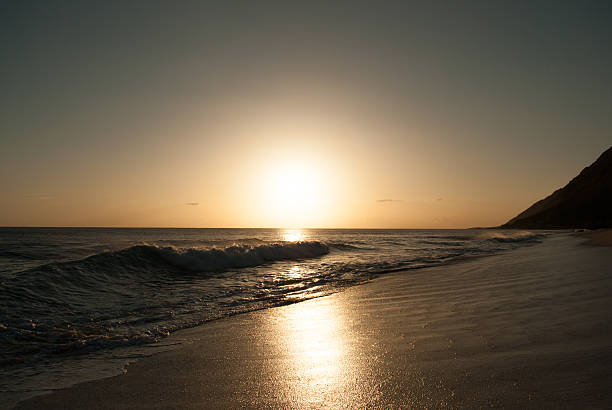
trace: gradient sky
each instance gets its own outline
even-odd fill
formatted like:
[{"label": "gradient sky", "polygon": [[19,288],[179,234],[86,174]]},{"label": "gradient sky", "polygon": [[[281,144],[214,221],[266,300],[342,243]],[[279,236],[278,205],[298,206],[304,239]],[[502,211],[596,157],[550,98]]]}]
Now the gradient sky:
[{"label": "gradient sky", "polygon": [[534,202],[562,186],[612,144],[612,1],[480,2],[314,2],[60,1],[3,1],[0,10],[0,226],[308,227],[425,228],[488,226],[501,224]]}]

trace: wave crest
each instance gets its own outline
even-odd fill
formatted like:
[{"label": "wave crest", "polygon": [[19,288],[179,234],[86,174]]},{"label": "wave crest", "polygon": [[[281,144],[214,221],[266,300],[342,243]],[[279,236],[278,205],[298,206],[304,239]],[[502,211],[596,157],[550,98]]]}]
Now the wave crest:
[{"label": "wave crest", "polygon": [[301,259],[316,257],[329,253],[329,248],[324,243],[317,241],[303,241],[301,242],[293,242],[275,243],[263,245],[234,245],[221,249],[215,248],[209,249],[162,247],[147,245],[151,250],[159,255],[164,261],[173,266],[190,271],[215,271],[238,268],[252,267],[275,261]]},{"label": "wave crest", "polygon": [[542,234],[535,233],[528,231],[502,232],[495,231],[490,231],[484,232],[478,234],[474,239],[483,240],[488,240],[492,241],[508,243],[513,242],[519,242],[534,241],[542,238],[546,235]]}]

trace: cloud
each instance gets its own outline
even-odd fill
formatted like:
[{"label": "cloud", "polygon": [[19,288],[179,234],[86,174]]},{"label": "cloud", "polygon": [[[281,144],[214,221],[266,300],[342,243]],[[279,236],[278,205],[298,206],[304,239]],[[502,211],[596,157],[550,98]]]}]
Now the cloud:
[{"label": "cloud", "polygon": [[388,199],[380,199],[376,200],[376,202],[381,203],[398,202],[402,202],[402,200],[395,199],[391,199],[387,198]]},{"label": "cloud", "polygon": [[437,201],[443,201],[443,198],[440,197],[435,200]]},{"label": "cloud", "polygon": [[440,217],[437,217],[433,219],[432,218],[432,222],[437,223],[445,223],[445,224],[450,222],[450,219],[444,216]]},{"label": "cloud", "polygon": [[45,200],[50,200],[55,199],[55,196],[54,195],[46,194],[26,194],[25,197],[30,199]]},{"label": "cloud", "polygon": [[200,204],[197,202],[188,202],[186,203],[185,204],[185,205],[192,206],[197,206]]}]

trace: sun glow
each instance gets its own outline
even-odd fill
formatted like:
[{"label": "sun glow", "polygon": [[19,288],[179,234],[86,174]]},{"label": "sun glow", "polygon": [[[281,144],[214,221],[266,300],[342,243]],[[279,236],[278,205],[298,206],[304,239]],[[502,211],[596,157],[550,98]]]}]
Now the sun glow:
[{"label": "sun glow", "polygon": [[[303,226],[309,223],[321,213],[325,196],[323,179],[320,171],[316,166],[296,160],[289,160],[282,163],[271,166],[266,179],[267,183],[267,207],[277,222],[285,226]],[[295,241],[302,237],[289,235],[286,240]]]}]

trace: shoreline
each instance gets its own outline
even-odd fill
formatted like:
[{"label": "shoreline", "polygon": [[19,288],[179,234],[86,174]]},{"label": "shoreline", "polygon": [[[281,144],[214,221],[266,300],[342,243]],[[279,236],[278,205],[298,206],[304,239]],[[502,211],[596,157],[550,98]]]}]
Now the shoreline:
[{"label": "shoreline", "polygon": [[[609,348],[612,331],[607,325],[606,308],[612,307],[612,281],[606,277],[605,267],[612,266],[612,258],[603,248],[578,246],[577,238],[569,236],[549,239],[542,244],[459,264],[391,274],[331,295],[294,304],[241,314],[177,332],[172,338],[192,340],[177,349],[141,359],[127,367],[127,374],[83,383],[20,402],[15,408],[71,408],[122,408],[277,407],[446,406],[473,407],[488,406],[553,407],[554,402],[562,406],[611,402],[607,387],[612,375],[602,364],[612,363],[612,353]],[[593,394],[578,401],[570,395],[578,387]],[[578,284],[571,273],[582,273]]]},{"label": "shoreline", "polygon": [[607,228],[603,229],[594,230],[590,231],[578,232],[574,234],[575,236],[588,239],[582,244],[593,246],[612,246],[612,229]]}]

